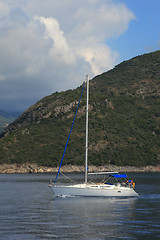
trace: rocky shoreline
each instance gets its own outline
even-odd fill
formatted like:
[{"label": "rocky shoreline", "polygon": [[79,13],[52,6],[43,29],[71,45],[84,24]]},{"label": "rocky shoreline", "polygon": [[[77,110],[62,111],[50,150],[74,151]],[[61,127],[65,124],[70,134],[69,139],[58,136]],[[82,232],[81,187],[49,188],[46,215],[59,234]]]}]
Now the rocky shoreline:
[{"label": "rocky shoreline", "polygon": [[[22,165],[18,164],[1,164],[0,167],[0,173],[4,173],[2,174],[8,173],[12,174],[13,173],[57,173],[58,169],[58,167],[53,167],[39,166],[36,164],[35,164],[26,163]],[[133,166],[119,166],[111,165],[107,165],[105,166],[98,166],[100,167],[94,166],[90,166],[89,168],[89,172],[98,172],[103,171],[103,172],[107,171],[125,172],[160,172],[160,165],[156,166],[135,167]],[[64,165],[66,166],[62,166],[61,171],[62,172],[66,173],[77,172],[84,172],[84,166],[70,165]]]}]

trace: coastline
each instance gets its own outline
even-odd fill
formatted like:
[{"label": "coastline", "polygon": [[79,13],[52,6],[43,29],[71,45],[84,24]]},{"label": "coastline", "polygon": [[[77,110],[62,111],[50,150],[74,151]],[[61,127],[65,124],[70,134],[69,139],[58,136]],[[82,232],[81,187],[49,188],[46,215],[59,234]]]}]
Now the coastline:
[{"label": "coastline", "polygon": [[[21,165],[19,164],[0,164],[0,173],[2,174],[23,173],[57,173],[59,167],[53,167],[39,166],[36,164],[34,164],[26,163]],[[156,166],[146,166],[142,167],[128,166],[117,166],[113,165],[99,166],[95,166],[91,165],[90,167],[89,165],[89,172],[101,172],[99,171],[106,172],[114,172],[112,171],[119,172],[160,172],[160,165]],[[79,173],[84,172],[84,166],[72,165],[65,165],[61,167],[61,172],[66,173],[70,173],[77,172]]]}]

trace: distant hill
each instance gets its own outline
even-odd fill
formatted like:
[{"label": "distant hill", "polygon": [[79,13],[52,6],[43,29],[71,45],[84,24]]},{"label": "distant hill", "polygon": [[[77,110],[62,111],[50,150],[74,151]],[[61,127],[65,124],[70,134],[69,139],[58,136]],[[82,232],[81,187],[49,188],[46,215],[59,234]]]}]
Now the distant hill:
[{"label": "distant hill", "polygon": [[2,133],[7,126],[17,118],[20,114],[21,113],[16,113],[12,112],[14,113],[9,113],[4,111],[0,109],[0,133]]},{"label": "distant hill", "polygon": [[[90,81],[89,121],[89,164],[100,165],[106,164],[143,166],[150,165],[156,165],[160,163],[160,63],[160,51],[151,53],[136,57],[128,61],[123,62],[111,70],[96,77]],[[40,165],[55,166],[59,165],[75,111],[82,87],[75,89],[53,94],[44,98],[28,109],[17,119],[7,127],[0,140],[0,163],[15,163],[34,162]],[[84,92],[65,157],[64,164],[74,164],[83,165],[85,152],[85,112],[86,96]]]}]

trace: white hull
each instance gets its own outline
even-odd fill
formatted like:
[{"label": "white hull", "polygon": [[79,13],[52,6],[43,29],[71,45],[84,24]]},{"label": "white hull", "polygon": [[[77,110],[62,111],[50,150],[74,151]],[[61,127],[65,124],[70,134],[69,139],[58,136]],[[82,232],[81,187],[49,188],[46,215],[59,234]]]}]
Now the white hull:
[{"label": "white hull", "polygon": [[56,197],[57,196],[75,196],[94,197],[135,197],[139,195],[132,189],[134,188],[124,187],[119,187],[114,185],[98,184],[100,185],[94,184],[78,184],[76,185],[59,185],[51,186],[52,189]]}]

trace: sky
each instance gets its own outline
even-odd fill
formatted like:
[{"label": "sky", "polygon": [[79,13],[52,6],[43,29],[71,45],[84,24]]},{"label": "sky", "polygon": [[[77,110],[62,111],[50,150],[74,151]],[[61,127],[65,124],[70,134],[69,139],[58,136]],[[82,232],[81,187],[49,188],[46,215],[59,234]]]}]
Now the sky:
[{"label": "sky", "polygon": [[86,74],[89,74],[91,78],[109,70],[121,62],[143,54],[158,50],[160,47],[160,13],[159,15],[160,4],[160,0],[66,0],[62,1],[52,0],[0,0],[0,109],[12,112],[22,112],[42,98],[53,93],[75,88],[79,86],[83,83]]}]

